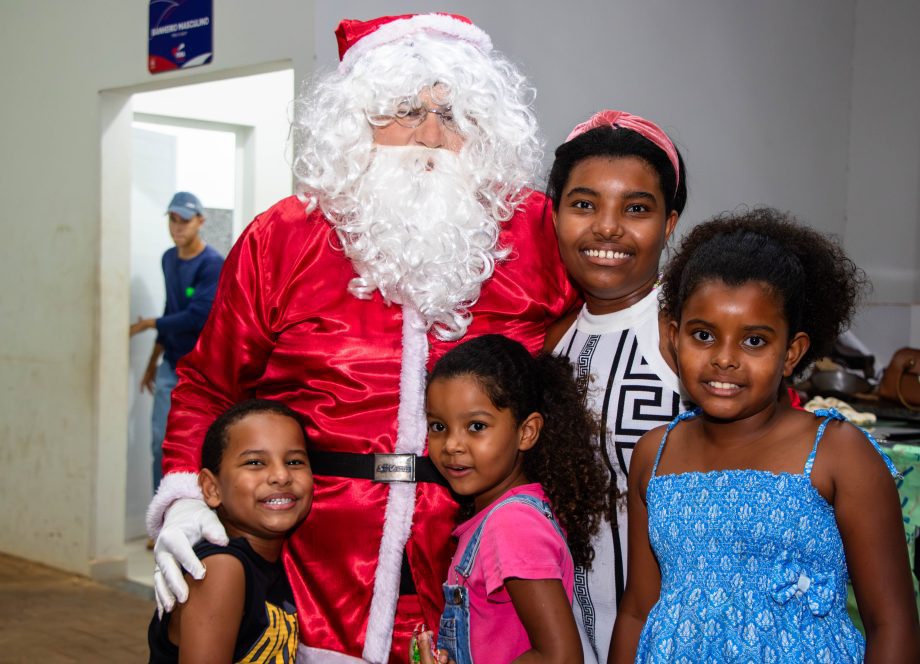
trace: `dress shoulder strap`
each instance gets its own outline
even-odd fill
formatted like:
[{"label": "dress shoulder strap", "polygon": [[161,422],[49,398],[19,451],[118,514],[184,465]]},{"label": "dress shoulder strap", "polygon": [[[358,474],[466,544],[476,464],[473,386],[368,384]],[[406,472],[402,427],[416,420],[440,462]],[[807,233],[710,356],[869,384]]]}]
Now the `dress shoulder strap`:
[{"label": "dress shoulder strap", "polygon": [[[820,418],[824,418],[818,428],[812,450],[807,459],[803,473],[805,476],[810,478],[819,443],[829,422],[835,420],[849,422],[846,417],[834,408],[828,409],[819,409],[814,411],[814,415]],[[900,473],[894,465],[888,456],[881,448],[878,443],[870,433],[861,427],[855,427],[862,432],[876,451],[882,458],[892,476],[899,479],[902,477]]]},{"label": "dress shoulder strap", "polygon": [[683,412],[670,422],[663,436],[655,459],[650,478],[655,477],[658,465],[666,443],[669,434],[674,427],[680,422],[695,417],[700,414],[701,410],[699,407],[691,410]]}]

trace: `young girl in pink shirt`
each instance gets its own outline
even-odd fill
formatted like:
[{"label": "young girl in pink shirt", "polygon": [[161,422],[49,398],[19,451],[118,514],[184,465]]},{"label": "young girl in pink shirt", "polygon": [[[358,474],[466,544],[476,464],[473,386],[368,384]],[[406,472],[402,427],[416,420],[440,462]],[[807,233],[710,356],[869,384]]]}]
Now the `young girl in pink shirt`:
[{"label": "young girl in pink shirt", "polygon": [[[429,455],[460,501],[462,522],[453,532],[459,543],[444,587],[446,607],[437,632],[439,662],[583,662],[582,650],[572,611],[574,564],[589,568],[593,553],[589,542],[598,527],[608,493],[591,441],[596,424],[584,407],[584,392],[576,384],[569,361],[543,353],[535,358],[519,343],[499,335],[485,335],[458,345],[437,362],[428,380],[427,407]],[[431,632],[420,636],[421,661],[431,663]]]}]

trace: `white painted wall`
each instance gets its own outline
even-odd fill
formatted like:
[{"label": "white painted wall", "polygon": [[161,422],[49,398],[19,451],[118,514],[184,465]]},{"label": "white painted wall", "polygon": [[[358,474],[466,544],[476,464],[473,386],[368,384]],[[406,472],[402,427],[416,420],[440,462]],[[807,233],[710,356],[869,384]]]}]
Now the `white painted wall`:
[{"label": "white painted wall", "polygon": [[269,4],[215,0],[215,62],[203,68],[152,76],[146,70],[147,3],[104,0],[63,3],[46,0],[5,0],[0,9],[0,73],[5,101],[0,107],[0,169],[0,216],[4,231],[0,276],[6,292],[0,300],[0,480],[0,550],[78,572],[103,576],[123,572],[125,451],[127,401],[129,297],[126,212],[129,208],[130,163],[125,152],[130,137],[130,116],[125,106],[130,93],[188,82],[202,82],[234,74],[261,73],[292,66],[299,81],[312,71],[312,5],[301,0],[274,0]]},{"label": "white painted wall", "polygon": [[[132,125],[132,151],[129,267],[130,291],[129,321],[162,315],[166,294],[161,262],[163,253],[173,245],[165,210],[171,197],[177,190],[196,191],[195,186],[177,185],[181,142],[180,137],[141,127],[135,121]],[[125,540],[145,537],[145,515],[152,493],[152,421],[153,395],[140,388],[156,337],[156,332],[152,330],[133,336],[129,341],[128,412],[125,444],[126,448]],[[233,191],[228,195],[232,206]]]},{"label": "white painted wall", "polygon": [[[129,119],[124,107],[128,92],[220,78],[228,73],[273,71],[293,62],[296,81],[336,61],[332,31],[339,18],[440,9],[467,14],[490,33],[497,47],[523,65],[538,89],[537,110],[551,148],[574,124],[601,107],[618,107],[650,116],[670,131],[688,159],[691,196],[682,227],[738,204],[769,204],[792,210],[819,229],[840,233],[873,277],[892,264],[905,273],[891,293],[903,305],[917,297],[917,162],[916,51],[907,38],[920,29],[920,5],[909,0],[814,0],[810,1],[660,0],[539,2],[479,0],[439,2],[369,0],[238,2],[215,0],[215,61],[206,68],[151,77],[145,70],[146,3],[109,0],[58,3],[47,0],[6,0],[0,10],[0,79],[6,87],[0,114],[0,196],[5,234],[0,271],[6,293],[0,300],[0,502],[0,550],[82,572],[115,573],[122,550],[124,451],[128,300],[125,258],[118,251],[128,243],[121,215],[127,208],[124,160],[117,155]],[[869,212],[889,203],[902,223],[885,224],[856,211],[858,200]],[[879,131],[897,133],[897,142],[878,154],[870,150]],[[888,186],[889,172],[906,173],[904,182]],[[48,50],[42,57],[24,57],[39,45]]]}]

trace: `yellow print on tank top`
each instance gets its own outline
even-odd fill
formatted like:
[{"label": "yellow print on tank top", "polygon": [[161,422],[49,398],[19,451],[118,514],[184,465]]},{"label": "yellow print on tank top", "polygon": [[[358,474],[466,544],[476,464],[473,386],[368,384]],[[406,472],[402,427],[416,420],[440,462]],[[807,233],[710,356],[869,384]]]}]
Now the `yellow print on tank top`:
[{"label": "yellow print on tank top", "polygon": [[294,664],[299,637],[296,611],[291,613],[266,601],[266,613],[269,619],[269,625],[255,645],[238,664]]}]

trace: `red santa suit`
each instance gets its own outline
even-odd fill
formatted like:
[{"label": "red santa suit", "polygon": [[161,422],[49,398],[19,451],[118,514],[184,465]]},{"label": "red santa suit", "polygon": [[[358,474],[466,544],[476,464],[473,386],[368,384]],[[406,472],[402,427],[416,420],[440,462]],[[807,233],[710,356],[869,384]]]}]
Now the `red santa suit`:
[{"label": "red santa suit", "polygon": [[[303,202],[291,196],[257,217],[241,236],[226,260],[212,312],[196,348],[179,366],[164,451],[166,473],[198,472],[204,432],[217,415],[239,400],[254,397],[282,400],[303,416],[310,450],[367,454],[394,452],[400,394],[403,312],[399,305],[387,305],[376,291],[368,301],[355,298],[347,289],[356,272],[342,251],[333,228],[319,212],[306,213]],[[301,639],[308,646],[361,656],[368,627],[390,485],[369,480],[317,475],[312,513],[287,543],[285,563],[298,606]],[[533,353],[542,347],[546,326],[573,305],[575,296],[559,256],[548,203],[543,195],[531,191],[512,219],[503,223],[498,246],[512,249],[482,288],[465,339],[497,332],[522,342]],[[415,501],[406,551],[422,614],[429,625],[437,625],[442,609],[441,585],[446,577],[456,507],[446,488],[430,481],[414,483]],[[392,647],[404,663],[408,617],[397,615]],[[428,368],[455,344],[428,334]],[[401,560],[401,542],[395,555]]]}]

